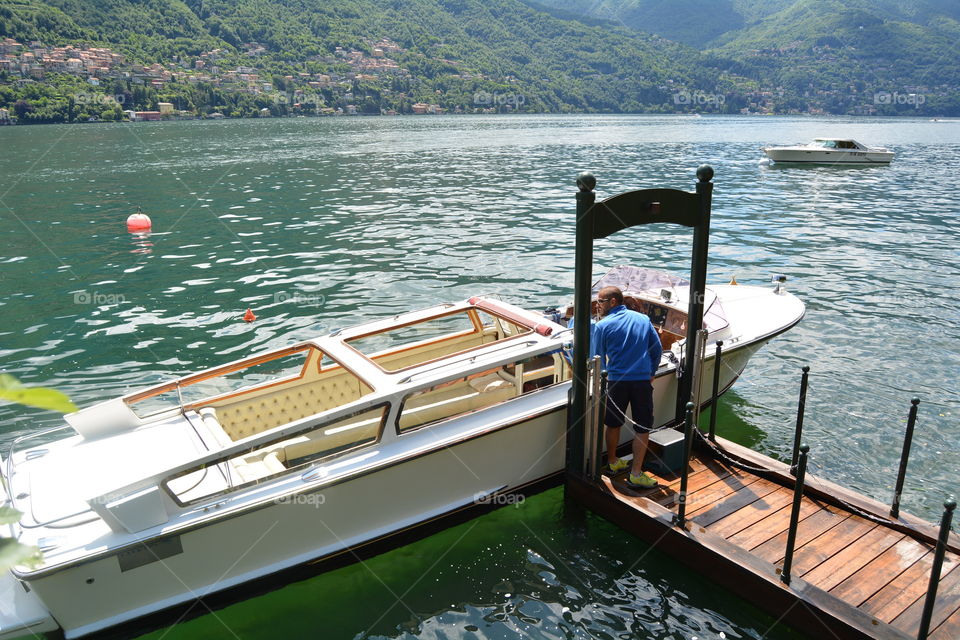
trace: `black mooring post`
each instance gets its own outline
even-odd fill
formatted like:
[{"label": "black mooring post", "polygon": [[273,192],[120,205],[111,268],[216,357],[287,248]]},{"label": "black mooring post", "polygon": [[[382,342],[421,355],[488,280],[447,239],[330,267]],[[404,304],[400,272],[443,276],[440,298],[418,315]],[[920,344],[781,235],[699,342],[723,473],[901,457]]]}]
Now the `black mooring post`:
[{"label": "black mooring post", "polygon": [[918,640],[925,640],[928,636],[942,568],[952,522],[952,515],[958,503],[951,497],[944,504],[944,510],[929,582],[918,633]]},{"label": "black mooring post", "polygon": [[718,341],[715,346],[715,355],[711,405],[711,413],[709,427],[709,432],[708,436],[711,441],[715,441],[715,435],[716,421],[718,406],[718,401],[719,379],[721,364],[722,341]]},{"label": "black mooring post", "polygon": [[892,518],[898,518],[903,487],[911,448],[914,429],[918,411],[918,406],[920,402],[920,398],[912,398],[911,403],[900,463],[890,515]]},{"label": "black mooring post", "polygon": [[808,385],[808,375],[810,370],[810,366],[803,366],[796,422],[794,443],[793,448],[791,464],[791,473],[796,476],[796,472],[800,445],[802,435],[802,431],[805,408],[805,402]]},{"label": "black mooring post", "polygon": [[576,237],[574,311],[574,338],[572,399],[568,414],[566,472],[579,475],[584,459],[583,443],[584,439],[585,410],[587,405],[587,360],[590,350],[590,308],[593,253],[593,216],[590,211],[595,201],[596,178],[591,174],[584,171],[577,176]]},{"label": "black mooring post", "polygon": [[693,417],[694,403],[688,402],[686,405],[686,410],[684,428],[684,452],[679,495],[678,512],[673,522],[682,529],[685,525],[685,515],[687,496],[687,490],[689,471],[689,464],[691,453],[693,428]]},{"label": "black mooring post", "polygon": [[794,495],[788,531],[788,536],[781,578],[782,583],[789,585],[791,580],[790,575],[798,525],[800,509],[802,501],[809,447],[805,444],[799,447],[800,453],[796,475]]},{"label": "black mooring post", "polygon": [[694,228],[694,233],[691,266],[690,293],[686,342],[685,368],[678,385],[676,420],[680,420],[682,416],[681,410],[687,402],[691,401],[692,378],[696,353],[696,333],[703,327],[704,303],[709,243],[711,203],[712,197],[714,169],[708,165],[701,165],[697,170],[698,181],[696,185],[696,192],[698,199],[698,221]]}]

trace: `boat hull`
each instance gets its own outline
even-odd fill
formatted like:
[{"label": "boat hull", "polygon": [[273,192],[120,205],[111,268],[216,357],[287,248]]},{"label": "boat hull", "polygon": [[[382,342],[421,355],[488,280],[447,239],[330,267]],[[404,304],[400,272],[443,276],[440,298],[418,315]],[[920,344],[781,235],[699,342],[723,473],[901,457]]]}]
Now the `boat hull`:
[{"label": "boat hull", "polygon": [[[305,565],[325,566],[335,559],[350,561],[354,551],[404,532],[404,541],[423,536],[463,520],[466,512],[486,510],[514,502],[515,496],[558,485],[565,464],[566,400],[569,383],[503,405],[504,413],[524,417],[496,425],[477,436],[336,482],[304,487],[303,492],[244,509],[223,512],[191,528],[152,540],[147,548],[126,549],[42,575],[21,575],[56,618],[67,638],[82,637],[176,607]],[[677,380],[672,369],[662,373],[654,382],[656,420],[659,425],[674,424]],[[743,345],[722,355],[720,389],[728,389],[765,340]],[[713,357],[706,359],[703,370],[706,390],[713,375]],[[623,428],[620,443],[630,442],[632,430]]]},{"label": "boat hull", "polygon": [[846,151],[837,150],[829,151],[803,148],[789,149],[765,148],[764,152],[771,161],[781,164],[847,164],[858,165],[889,164],[894,158],[894,152]]}]

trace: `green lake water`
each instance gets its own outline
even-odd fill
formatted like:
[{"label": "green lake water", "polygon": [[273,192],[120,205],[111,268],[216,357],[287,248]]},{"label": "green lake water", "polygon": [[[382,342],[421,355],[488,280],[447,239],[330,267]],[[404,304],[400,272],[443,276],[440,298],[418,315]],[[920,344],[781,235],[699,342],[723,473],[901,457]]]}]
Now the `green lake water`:
[{"label": "green lake water", "polygon": [[[709,281],[763,284],[778,272],[808,307],[805,320],[759,352],[721,406],[719,433],[772,456],[789,456],[801,366],[812,366],[805,427],[813,472],[885,502],[891,497],[910,398],[922,399],[902,509],[934,521],[946,495],[959,490],[960,330],[960,123],[901,119],[650,116],[432,117],[303,119],[0,128],[0,370],[32,385],[56,386],[82,407],[138,387],[372,318],[486,292],[531,309],[556,305],[572,295],[574,178],[581,169],[595,172],[600,197],[639,187],[693,188],[695,167],[707,162],[716,168]],[[801,636],[594,515],[571,513],[557,488],[371,560],[294,584],[148,635],[152,638],[694,638],[796,638]],[[897,151],[890,167],[773,168],[762,164],[761,144],[805,142],[817,136],[844,136]],[[682,272],[689,270],[690,233],[655,225],[598,242],[595,272],[626,262]],[[0,405],[0,445],[59,422],[52,413]],[[128,234],[123,221],[138,205],[154,219],[152,234]],[[250,325],[240,319],[249,306],[259,318]]]}]

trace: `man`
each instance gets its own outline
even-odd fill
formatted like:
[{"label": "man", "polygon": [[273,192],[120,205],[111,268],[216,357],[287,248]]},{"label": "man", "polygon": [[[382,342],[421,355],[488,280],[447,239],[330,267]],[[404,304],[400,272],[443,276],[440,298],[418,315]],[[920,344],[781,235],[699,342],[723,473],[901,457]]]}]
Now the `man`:
[{"label": "man", "polygon": [[605,416],[608,471],[615,473],[626,468],[629,463],[617,457],[616,451],[621,427],[625,422],[628,406],[632,410],[634,435],[632,446],[633,459],[627,484],[632,487],[644,489],[656,487],[657,481],[641,470],[654,418],[652,380],[659,366],[662,353],[662,344],[647,315],[627,309],[623,304],[623,293],[618,287],[605,287],[599,291],[598,300],[603,317],[596,325],[593,341],[594,352],[601,357],[601,364],[608,372],[608,390]]}]

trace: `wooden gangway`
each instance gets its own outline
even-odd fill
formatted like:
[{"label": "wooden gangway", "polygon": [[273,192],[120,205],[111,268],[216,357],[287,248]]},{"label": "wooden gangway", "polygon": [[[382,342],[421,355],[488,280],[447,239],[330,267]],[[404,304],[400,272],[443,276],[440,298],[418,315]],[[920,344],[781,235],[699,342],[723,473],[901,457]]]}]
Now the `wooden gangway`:
[{"label": "wooden gangway", "polygon": [[[574,498],[663,551],[670,553],[786,622],[809,633],[831,638],[917,638],[940,528],[906,514],[890,517],[890,507],[806,473],[798,508],[789,584],[782,577],[797,481],[789,466],[719,437],[712,440],[697,435],[698,445],[688,459],[684,523],[677,523],[682,497],[681,474],[656,476],[661,486],[638,492],[625,485],[625,478],[568,476],[568,487]],[[960,542],[953,534],[948,536],[928,637],[932,640],[956,640],[960,635]]]}]

